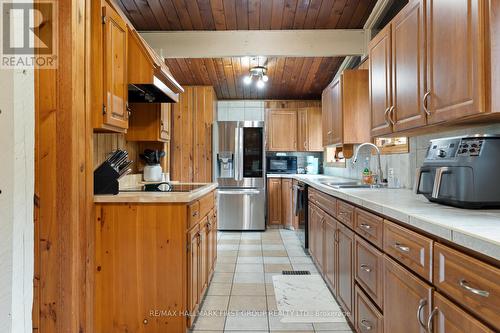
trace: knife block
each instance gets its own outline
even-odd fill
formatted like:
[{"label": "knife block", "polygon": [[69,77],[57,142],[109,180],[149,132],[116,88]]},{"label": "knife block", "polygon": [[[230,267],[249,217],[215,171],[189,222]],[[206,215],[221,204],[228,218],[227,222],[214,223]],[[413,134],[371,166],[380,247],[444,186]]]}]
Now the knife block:
[{"label": "knife block", "polygon": [[94,195],[103,194],[110,194],[114,195],[118,194],[119,190],[119,182],[118,184],[119,173],[112,167],[108,161],[104,161],[94,172]]}]

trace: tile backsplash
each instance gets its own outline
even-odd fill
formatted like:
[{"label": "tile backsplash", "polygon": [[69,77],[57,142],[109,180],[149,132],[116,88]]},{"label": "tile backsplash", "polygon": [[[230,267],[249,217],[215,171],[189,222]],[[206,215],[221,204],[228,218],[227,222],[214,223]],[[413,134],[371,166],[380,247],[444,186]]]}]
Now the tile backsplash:
[{"label": "tile backsplash", "polygon": [[[467,135],[487,133],[492,134],[500,134],[500,124],[489,125],[477,126],[436,133],[413,137],[409,141],[409,153],[404,154],[382,155],[381,158],[382,169],[385,177],[387,177],[389,167],[393,168],[395,175],[399,180],[402,187],[411,189],[413,186],[416,168],[422,165],[430,139],[446,137]],[[365,157],[370,156],[370,149],[366,148],[361,154],[356,165],[353,165],[350,159],[346,161],[346,168],[324,167],[324,173],[328,175],[344,177],[354,179],[360,179],[364,166]],[[370,168],[376,171],[376,156],[372,155],[370,163]]]}]

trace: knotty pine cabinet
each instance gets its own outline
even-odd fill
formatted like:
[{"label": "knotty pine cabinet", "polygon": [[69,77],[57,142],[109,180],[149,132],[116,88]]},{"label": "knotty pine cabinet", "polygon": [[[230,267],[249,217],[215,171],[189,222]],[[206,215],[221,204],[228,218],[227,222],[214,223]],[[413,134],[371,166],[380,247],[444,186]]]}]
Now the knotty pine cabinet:
[{"label": "knotty pine cabinet", "polygon": [[370,141],[369,93],[368,84],[368,71],[360,69],[358,70],[346,70],[323,91],[322,98],[323,146],[331,145],[354,144]]},{"label": "knotty pine cabinet", "polygon": [[[191,203],[97,203],[95,210],[95,251],[94,326],[91,332],[149,332],[153,333],[174,332],[186,332],[194,320],[197,310],[212,276],[216,262],[217,228],[215,205],[215,192],[212,192]],[[174,315],[157,317],[151,315],[151,311],[167,310]],[[186,311],[194,315],[185,317]],[[141,302],[130,301],[132,298]]]},{"label": "knotty pine cabinet", "polygon": [[281,182],[281,178],[267,178],[267,221],[268,225],[282,225],[282,216],[281,211],[282,207],[281,202],[282,198],[281,189],[282,191]]},{"label": "knotty pine cabinet", "polygon": [[91,14],[91,33],[92,37],[91,58],[91,77],[92,83],[91,88],[92,108],[93,112],[92,119],[94,130],[99,131],[127,132],[129,113],[127,109],[128,90],[127,63],[127,57],[128,30],[126,22],[114,8],[106,1],[92,1]]},{"label": "knotty pine cabinet", "polygon": [[307,107],[298,109],[297,116],[298,122],[297,126],[298,130],[297,135],[297,151],[302,151],[309,152],[316,151],[321,152],[323,151],[322,138],[322,116],[320,107]]},{"label": "knotty pine cabinet", "polygon": [[216,101],[216,96],[213,87],[209,86],[184,86],[185,91],[180,95],[179,102],[172,105],[171,140],[171,179],[176,181],[191,182],[212,182],[212,127]]},{"label": "knotty pine cabinet", "polygon": [[490,35],[487,18],[491,10],[489,2],[480,0],[449,2],[442,0],[411,0],[395,17],[369,44],[371,130],[373,137],[408,131],[415,132],[429,125],[449,122],[498,111],[490,107],[491,94],[496,94],[490,90],[490,76],[491,66],[488,60],[495,50],[490,50],[489,40],[496,38]]},{"label": "knotty pine cabinet", "polygon": [[440,332],[497,332],[500,328],[500,296],[499,289],[500,269],[496,266],[461,252],[395,222],[388,221],[372,213],[310,187],[308,192],[309,232],[309,253],[336,299],[358,332],[411,332],[419,333]]},{"label": "knotty pine cabinet", "polygon": [[292,186],[293,180],[289,178],[281,178],[281,203],[282,209],[281,207],[282,217],[282,225],[286,228],[293,229],[293,221],[294,217],[293,204],[293,193]]},{"label": "knotty pine cabinet", "polygon": [[171,110],[172,105],[165,103],[131,103],[129,107],[131,111],[131,115],[129,119],[129,128],[125,136],[127,141],[142,141],[167,142],[170,140]]}]

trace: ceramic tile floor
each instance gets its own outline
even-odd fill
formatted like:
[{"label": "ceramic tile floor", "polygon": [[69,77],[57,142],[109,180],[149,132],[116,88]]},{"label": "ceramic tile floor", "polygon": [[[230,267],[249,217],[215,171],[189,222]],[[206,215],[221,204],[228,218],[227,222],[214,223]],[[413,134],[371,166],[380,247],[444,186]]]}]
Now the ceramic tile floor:
[{"label": "ceramic tile floor", "polygon": [[310,257],[304,252],[298,239],[293,231],[278,229],[269,229],[264,232],[218,232],[218,259],[214,275],[206,296],[200,308],[200,315],[196,321],[192,332],[200,333],[257,332],[297,332],[348,333],[352,332],[347,323],[281,323],[277,310],[272,281],[272,275],[279,275],[284,270],[308,270],[313,274],[318,273]]}]

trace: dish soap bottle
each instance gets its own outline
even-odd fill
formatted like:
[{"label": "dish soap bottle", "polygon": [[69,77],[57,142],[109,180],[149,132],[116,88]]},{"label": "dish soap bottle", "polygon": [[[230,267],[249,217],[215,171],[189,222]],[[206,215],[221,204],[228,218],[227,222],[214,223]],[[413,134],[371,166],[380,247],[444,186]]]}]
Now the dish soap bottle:
[{"label": "dish soap bottle", "polygon": [[362,174],[362,182],[365,184],[373,184],[373,175],[369,167],[370,159],[368,156],[365,160],[364,167]]}]

